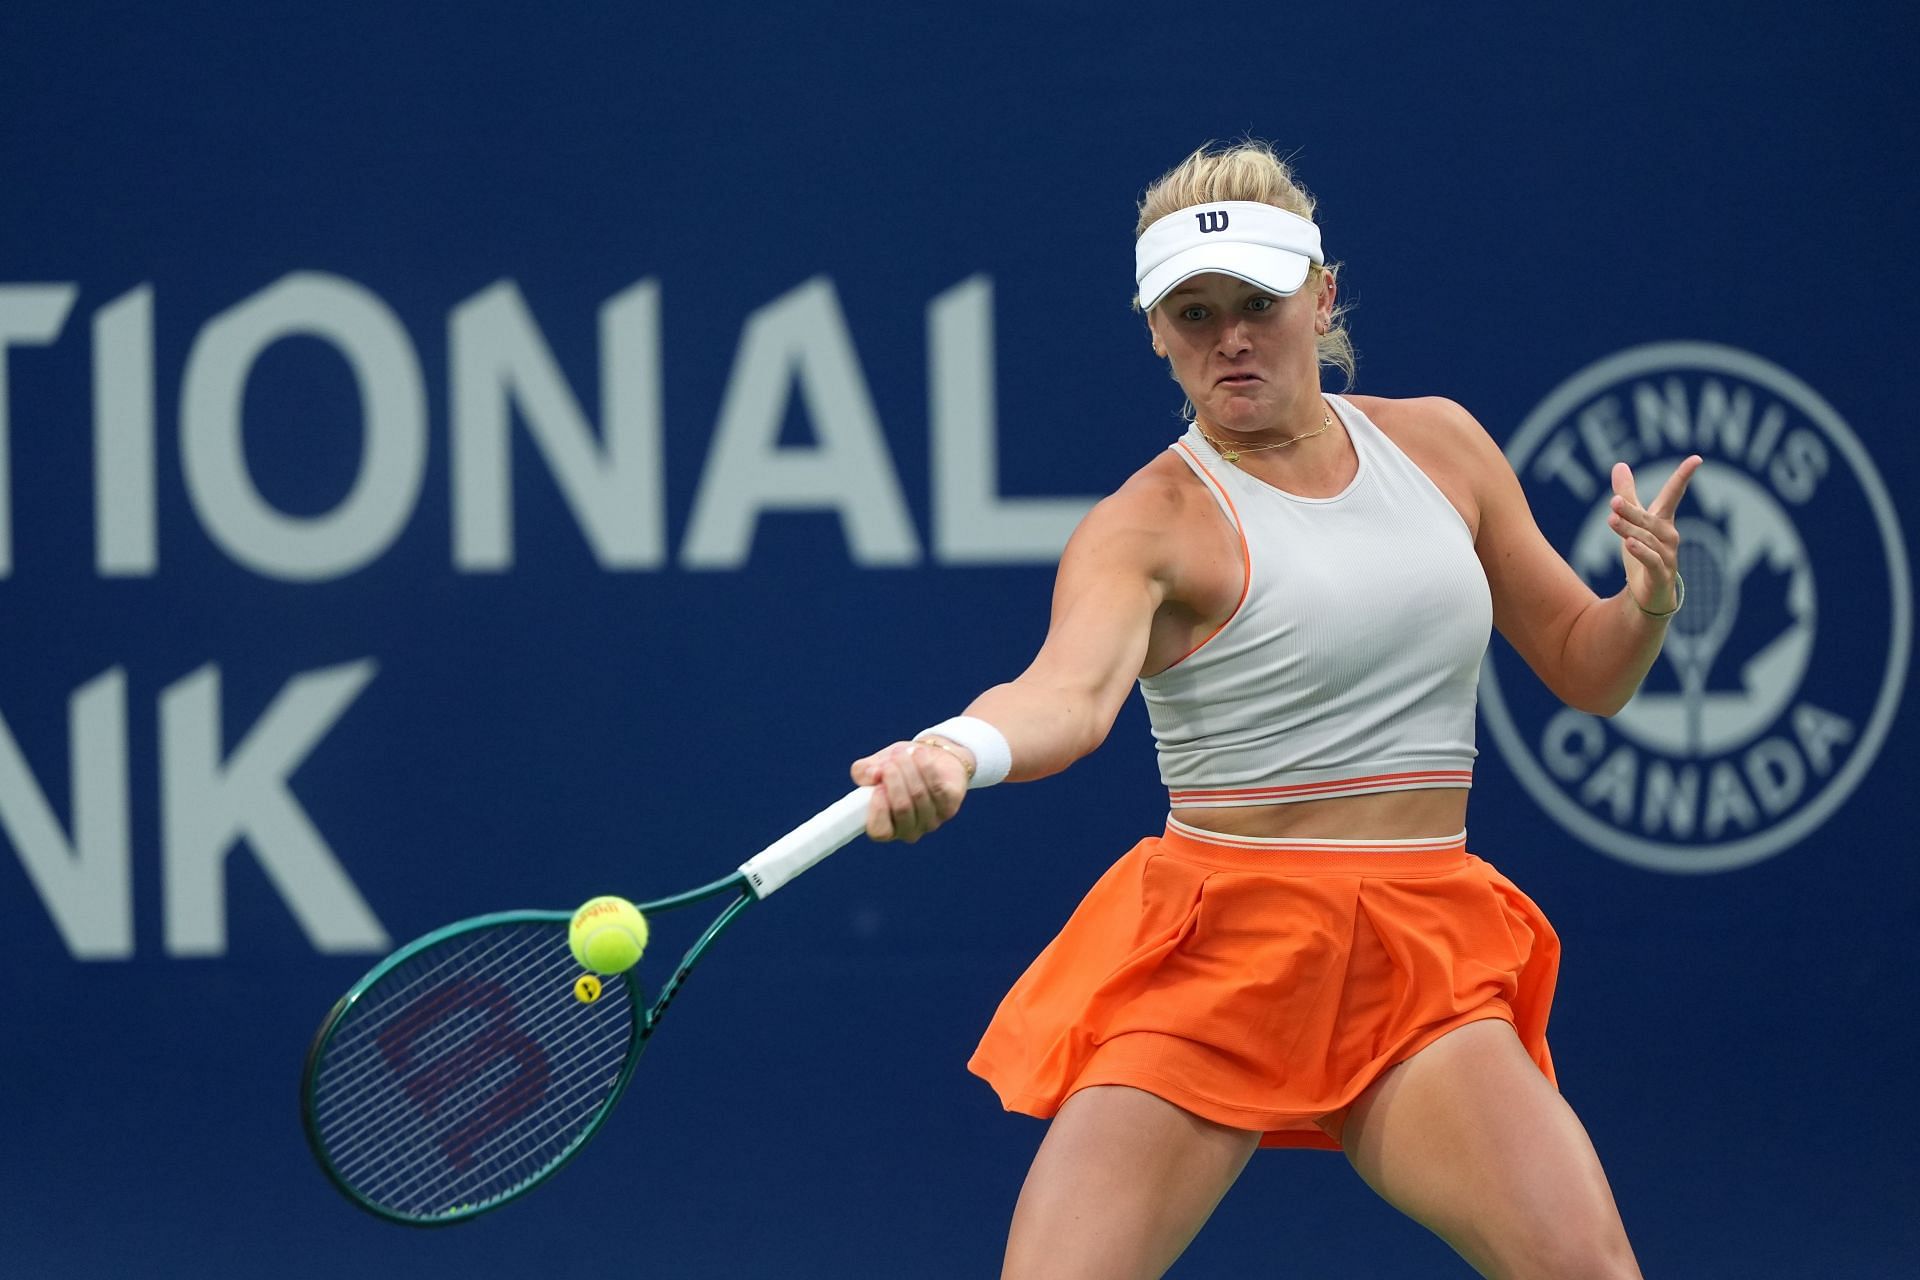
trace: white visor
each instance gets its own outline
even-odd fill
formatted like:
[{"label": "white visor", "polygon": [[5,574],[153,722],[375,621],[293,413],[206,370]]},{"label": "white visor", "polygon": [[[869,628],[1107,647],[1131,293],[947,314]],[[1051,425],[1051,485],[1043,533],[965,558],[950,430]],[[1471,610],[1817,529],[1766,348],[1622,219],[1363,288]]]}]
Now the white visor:
[{"label": "white visor", "polygon": [[1183,208],[1152,223],[1136,240],[1136,278],[1141,309],[1150,310],[1176,285],[1204,273],[1225,273],[1281,296],[1296,294],[1306,279],[1310,264],[1324,264],[1319,229],[1312,221],[1263,202],[1229,201]]}]

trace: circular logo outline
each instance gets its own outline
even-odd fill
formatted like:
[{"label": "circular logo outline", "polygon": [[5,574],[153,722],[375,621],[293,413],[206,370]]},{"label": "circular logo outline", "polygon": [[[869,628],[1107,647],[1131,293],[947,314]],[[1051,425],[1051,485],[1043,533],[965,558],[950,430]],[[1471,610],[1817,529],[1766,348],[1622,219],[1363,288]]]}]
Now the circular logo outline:
[{"label": "circular logo outline", "polygon": [[1783,368],[1739,348],[1702,341],[1672,341],[1641,344],[1600,359],[1567,378],[1528,415],[1502,450],[1517,474],[1565,415],[1606,387],[1646,373],[1677,367],[1733,375],[1770,390],[1805,413],[1847,460],[1871,507],[1887,563],[1890,614],[1888,660],[1872,712],[1854,750],[1818,795],[1777,825],[1728,842],[1679,846],[1644,839],[1594,818],[1551,779],[1525,742],[1502,695],[1491,647],[1483,659],[1480,688],[1485,720],[1502,755],[1526,791],[1561,827],[1600,852],[1644,868],[1671,873],[1698,874],[1731,870],[1770,858],[1817,829],[1849,798],[1878,756],[1900,704],[1912,651],[1912,584],[1904,537],[1891,496],[1864,446],[1834,408],[1808,384]]}]

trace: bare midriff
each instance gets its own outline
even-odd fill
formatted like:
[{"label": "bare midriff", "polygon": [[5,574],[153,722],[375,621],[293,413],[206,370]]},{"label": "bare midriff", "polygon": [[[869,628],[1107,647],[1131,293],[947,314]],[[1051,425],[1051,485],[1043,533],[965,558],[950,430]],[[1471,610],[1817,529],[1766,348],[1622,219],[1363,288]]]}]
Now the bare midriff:
[{"label": "bare midriff", "polygon": [[1468,790],[1463,787],[1328,798],[1284,804],[1237,807],[1175,807],[1171,815],[1182,823],[1223,834],[1267,838],[1383,840],[1452,836],[1465,828]]}]

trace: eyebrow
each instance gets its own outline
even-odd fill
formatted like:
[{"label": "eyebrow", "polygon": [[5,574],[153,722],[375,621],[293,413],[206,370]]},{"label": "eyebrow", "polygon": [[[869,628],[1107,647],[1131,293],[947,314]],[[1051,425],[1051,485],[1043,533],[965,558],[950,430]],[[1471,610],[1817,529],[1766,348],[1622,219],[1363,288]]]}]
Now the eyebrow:
[{"label": "eyebrow", "polygon": [[[1168,301],[1184,296],[1196,296],[1205,294],[1204,286],[1189,282],[1185,282],[1170,290],[1163,296],[1162,301]],[[1249,282],[1236,280],[1237,291],[1266,296],[1272,296],[1272,291]]]}]

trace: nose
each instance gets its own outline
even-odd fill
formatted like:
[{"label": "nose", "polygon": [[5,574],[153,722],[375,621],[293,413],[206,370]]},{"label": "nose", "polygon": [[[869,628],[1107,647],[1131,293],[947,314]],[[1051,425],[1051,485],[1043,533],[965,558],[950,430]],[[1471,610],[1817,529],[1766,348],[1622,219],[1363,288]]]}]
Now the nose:
[{"label": "nose", "polygon": [[1217,345],[1223,355],[1236,356],[1249,349],[1251,344],[1247,319],[1240,316],[1234,316],[1223,323]]}]

